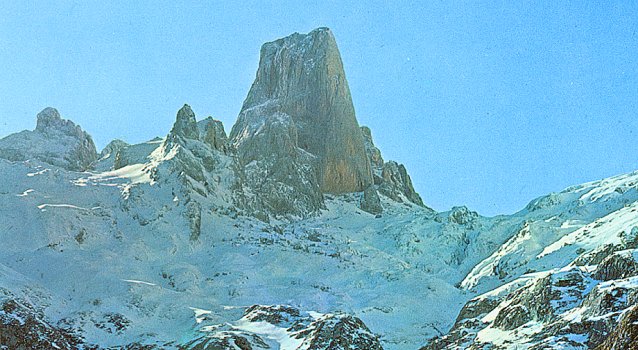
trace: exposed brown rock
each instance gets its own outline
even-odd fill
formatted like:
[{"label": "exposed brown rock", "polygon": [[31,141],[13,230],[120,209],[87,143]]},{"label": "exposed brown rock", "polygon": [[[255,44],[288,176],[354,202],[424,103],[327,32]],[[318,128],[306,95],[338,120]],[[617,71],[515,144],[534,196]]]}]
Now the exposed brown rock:
[{"label": "exposed brown rock", "polygon": [[603,343],[596,347],[595,350],[638,350],[638,307],[634,306],[631,310],[626,313],[621,319],[619,323]]}]

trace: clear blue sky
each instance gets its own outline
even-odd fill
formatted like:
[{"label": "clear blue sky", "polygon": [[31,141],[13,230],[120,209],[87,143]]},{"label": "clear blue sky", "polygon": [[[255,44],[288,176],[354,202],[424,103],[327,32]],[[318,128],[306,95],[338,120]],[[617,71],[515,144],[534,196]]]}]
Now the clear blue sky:
[{"label": "clear blue sky", "polygon": [[531,4],[515,1],[460,2],[456,1],[370,1],[347,4],[343,1],[278,1],[260,2],[96,1],[2,1],[0,11],[0,136],[35,126],[35,114],[47,105],[58,108],[63,116],[75,121],[92,134],[99,148],[115,137],[136,143],[169,132],[177,110],[187,101],[200,118],[210,115],[222,120],[229,131],[255,75],[261,43],[296,32],[306,32],[323,25],[333,29],[341,51],[360,124],[369,125],[385,157],[405,163],[426,204],[440,210],[463,204],[486,215],[515,212],[535,197],[578,183],[638,169],[638,3],[627,1],[611,2],[553,1]]}]

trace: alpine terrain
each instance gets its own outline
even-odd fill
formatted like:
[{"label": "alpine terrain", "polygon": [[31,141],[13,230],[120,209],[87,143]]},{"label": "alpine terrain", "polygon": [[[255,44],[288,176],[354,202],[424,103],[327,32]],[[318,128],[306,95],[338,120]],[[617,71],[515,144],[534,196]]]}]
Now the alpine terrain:
[{"label": "alpine terrain", "polygon": [[272,349],[293,350],[370,349],[636,349],[638,334],[638,185],[638,172],[579,185],[534,200],[514,215],[485,217],[463,206],[441,213],[428,208],[414,189],[406,168],[398,162],[384,159],[369,128],[359,125],[336,41],[330,29],[319,28],[307,34],[296,34],[262,45],[257,73],[237,120],[228,134],[220,121],[195,115],[188,105],[178,108],[171,131],[139,145],[115,139],[98,153],[90,134],[49,106],[37,115],[35,128],[0,139],[0,349]]}]

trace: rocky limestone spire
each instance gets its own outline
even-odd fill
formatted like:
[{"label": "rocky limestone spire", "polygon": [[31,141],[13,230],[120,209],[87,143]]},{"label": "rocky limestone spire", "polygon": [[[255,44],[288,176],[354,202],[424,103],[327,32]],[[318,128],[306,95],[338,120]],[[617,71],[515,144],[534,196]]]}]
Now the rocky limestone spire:
[{"label": "rocky limestone spire", "polygon": [[218,120],[216,120],[209,116],[201,121],[197,124],[199,131],[200,135],[199,136],[200,140],[208,145],[212,148],[220,151],[224,153],[229,153],[228,138],[224,129],[222,122]]},{"label": "rocky limestone spire", "polygon": [[248,141],[247,136],[256,124],[263,123],[268,117],[285,115],[290,117],[296,129],[298,147],[318,158],[319,185],[322,192],[331,193],[342,193],[362,191],[372,184],[372,175],[369,162],[366,155],[363,137],[359,128],[339,51],[332,33],[328,28],[319,28],[305,35],[296,33],[282,39],[267,43],[262,46],[259,66],[256,78],[244,103],[238,120],[232,129],[230,137],[233,144],[238,150],[248,147],[265,147]]},{"label": "rocky limestone spire", "polygon": [[64,123],[57,109],[51,107],[47,107],[37,114],[37,122],[35,130],[41,132],[45,132]]},{"label": "rocky limestone spire", "polygon": [[170,133],[170,134],[180,136],[189,139],[199,139],[199,133],[198,129],[195,115],[191,108],[188,104],[184,104],[184,106],[178,111],[176,120]]}]

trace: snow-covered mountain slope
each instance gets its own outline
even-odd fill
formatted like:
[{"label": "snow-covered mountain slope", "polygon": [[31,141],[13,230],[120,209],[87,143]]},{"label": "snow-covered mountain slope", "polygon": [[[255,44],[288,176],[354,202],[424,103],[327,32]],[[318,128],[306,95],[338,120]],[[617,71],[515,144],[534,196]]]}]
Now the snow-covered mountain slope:
[{"label": "snow-covered mountain slope", "polygon": [[[89,344],[120,346],[136,343],[169,346],[192,344],[197,340],[223,337],[217,332],[243,332],[245,339],[268,336],[214,325],[236,324],[249,305],[294,305],[296,309],[325,313],[345,312],[360,318],[386,349],[412,349],[449,328],[463,304],[477,293],[457,287],[483,265],[537,221],[545,223],[548,217],[572,218],[578,212],[593,222],[565,229],[565,235],[555,235],[533,251],[539,260],[558,252],[576,258],[586,248],[594,255],[609,244],[627,244],[635,232],[620,229],[634,222],[635,204],[619,205],[633,200],[632,174],[603,181],[569,189],[564,195],[573,198],[579,193],[604,193],[611,198],[597,197],[600,202],[554,202],[555,208],[537,208],[539,199],[518,215],[485,218],[461,206],[444,214],[379,195],[386,210],[380,218],[359,209],[360,193],[325,197],[326,208],[317,216],[304,219],[260,221],[233,204],[232,158],[195,140],[169,138],[126,149],[140,149],[135,158],[147,153],[146,162],[101,172],[73,172],[37,161],[15,162],[0,160],[0,172],[9,180],[0,184],[1,239],[5,244],[0,260],[7,290],[35,301],[50,324],[71,330]],[[570,267],[584,273],[582,298],[589,294],[596,280],[590,267]],[[525,275],[506,286],[518,286],[549,273]],[[205,171],[204,157],[194,156],[194,151],[213,157],[215,166]],[[201,326],[199,310],[206,310],[206,327]],[[608,188],[610,184],[625,186],[625,192]],[[17,285],[7,279],[19,276],[23,282]],[[195,206],[199,215],[192,215]]]},{"label": "snow-covered mountain slope", "polygon": [[[638,171],[568,188],[561,192],[548,195],[534,200],[522,211],[512,216],[522,219],[523,225],[519,231],[511,237],[496,252],[476,266],[461,284],[463,288],[484,291],[514,279],[529,271],[539,271],[563,266],[584,252],[604,244],[618,242],[621,238],[619,234],[634,224],[635,218],[631,215],[625,215],[628,207],[638,200]],[[605,232],[597,235],[593,232]]]},{"label": "snow-covered mountain slope", "polygon": [[[481,235],[477,217],[463,210],[439,214],[415,205],[397,203],[382,196],[386,212],[380,219],[358,208],[358,194],[327,197],[325,210],[319,216],[297,221],[258,221],[223,200],[224,191],[205,197],[189,187],[192,180],[176,169],[178,157],[164,143],[149,156],[148,162],[100,173],[74,173],[38,161],[18,162],[0,161],[0,171],[8,180],[0,184],[1,239],[4,244],[0,262],[26,278],[25,287],[11,287],[29,296],[30,290],[42,290],[48,294],[45,312],[50,322],[75,330],[91,344],[114,346],[136,342],[151,343],[188,342],[200,334],[192,308],[211,310],[212,321],[221,324],[237,319],[235,307],[257,304],[288,304],[322,313],[347,312],[359,317],[378,335],[386,348],[415,348],[425,339],[450,326],[455,315],[449,309],[457,309],[471,296],[454,287],[477,261],[465,252],[481,251],[485,257],[495,245]],[[195,199],[200,207],[198,235],[193,235],[191,209]]]},{"label": "snow-covered mountain slope", "polygon": [[586,349],[613,342],[606,340],[618,325],[624,314],[632,310],[638,298],[638,204],[636,197],[638,173],[631,173],[566,189],[561,193],[535,200],[527,209],[551,198],[549,208],[564,208],[542,222],[528,220],[524,227],[487,259],[478,264],[463,282],[461,286],[493,285],[499,278],[507,283],[468,302],[461,311],[454,326],[448,334],[431,342],[425,349],[489,348],[500,349]]},{"label": "snow-covered mountain slope", "polygon": [[362,193],[323,196],[325,209],[312,217],[292,219],[256,216],[241,200],[262,194],[243,192],[233,156],[223,147],[214,147],[200,138],[208,133],[189,130],[209,125],[195,122],[188,107],[179,112],[176,125],[166,138],[137,145],[111,144],[91,172],[74,172],[36,160],[20,161],[0,160],[0,171],[6,180],[0,184],[0,238],[4,244],[0,263],[25,278],[25,284],[7,288],[29,300],[33,289],[46,296],[47,302],[39,306],[50,324],[72,330],[89,344],[120,347],[129,344],[185,344],[202,336],[192,308],[210,310],[212,320],[220,325],[238,319],[236,308],[256,304],[291,304],[301,309],[324,313],[346,312],[362,319],[387,348],[412,348],[451,325],[454,315],[448,308],[459,308],[471,295],[455,287],[479,260],[485,257],[499,244],[480,232],[495,223],[461,207],[441,214],[406,200],[399,202],[382,194],[379,199],[385,209],[384,215],[374,215],[359,209]]}]

